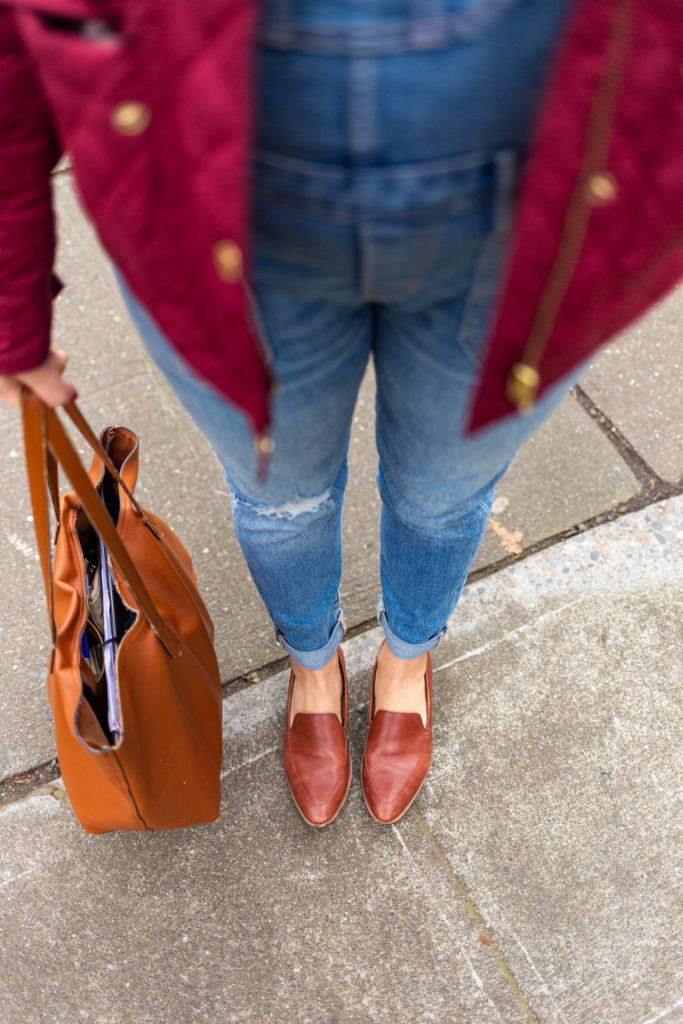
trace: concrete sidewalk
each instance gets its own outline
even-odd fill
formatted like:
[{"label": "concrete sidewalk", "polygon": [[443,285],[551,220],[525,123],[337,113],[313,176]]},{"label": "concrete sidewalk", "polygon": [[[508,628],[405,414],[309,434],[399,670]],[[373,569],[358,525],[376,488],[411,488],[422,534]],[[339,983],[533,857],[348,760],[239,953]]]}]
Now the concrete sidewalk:
[{"label": "concrete sidewalk", "polygon": [[217,824],[175,833],[88,836],[78,827],[53,766],[54,746],[45,686],[47,634],[16,416],[0,409],[0,456],[3,460],[0,648],[0,1023],[84,1022],[367,1022],[646,1024],[683,1022],[683,851],[681,645],[683,518],[680,398],[680,335],[683,295],[680,291],[598,357],[576,391],[521,453],[498,489],[492,525],[446,639],[435,654],[435,748],[432,770],[417,802],[400,825],[384,829],[369,819],[360,795],[358,768],[365,734],[369,677],[380,635],[372,622],[378,587],[371,379],[365,383],[354,425],[342,595],[348,623],[360,631],[345,643],[352,705],[350,736],[355,773],[349,801],[335,823],[319,833],[304,826],[289,798],[279,756],[286,678],[269,624],[227,526],[228,491],[212,452],[156,375],[125,317],[106,264],[62,177],[60,181],[60,268],[69,286],[58,302],[57,338],[70,350],[84,410],[96,428],[123,421],[142,435],[140,498],[171,522],[190,551],[217,630],[217,650],[226,690],[223,812]]}]

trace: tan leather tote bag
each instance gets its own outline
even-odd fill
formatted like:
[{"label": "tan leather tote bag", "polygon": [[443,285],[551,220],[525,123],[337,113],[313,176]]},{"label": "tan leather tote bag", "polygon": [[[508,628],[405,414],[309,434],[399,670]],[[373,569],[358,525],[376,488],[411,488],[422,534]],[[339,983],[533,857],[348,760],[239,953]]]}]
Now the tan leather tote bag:
[{"label": "tan leather tote bag", "polygon": [[[138,437],[124,426],[106,429],[99,441],[73,402],[64,409],[95,453],[88,474],[56,413],[25,389],[22,401],[25,452],[37,543],[45,585],[52,636],[47,682],[54,719],[59,766],[74,812],[84,829],[92,834],[115,830],[153,830],[185,827],[215,820],[219,814],[222,736],[220,679],[213,643],[213,625],[197,589],[190,557],[169,526],[141,507],[133,496],[138,470]],[[50,562],[49,496],[58,519],[53,566]],[[59,501],[58,464],[62,466],[74,488]]]}]

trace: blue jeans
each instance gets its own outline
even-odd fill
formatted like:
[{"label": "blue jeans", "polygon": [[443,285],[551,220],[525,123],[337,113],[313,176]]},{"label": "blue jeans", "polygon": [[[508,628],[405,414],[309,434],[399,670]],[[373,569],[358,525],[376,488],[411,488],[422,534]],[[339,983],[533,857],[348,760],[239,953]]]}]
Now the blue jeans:
[{"label": "blue jeans", "polygon": [[539,88],[567,0],[265,0],[260,51],[260,103],[253,177],[253,287],[256,312],[280,389],[274,400],[273,452],[265,479],[259,476],[251,431],[243,416],[190,373],[134,298],[126,293],[131,313],[155,361],[216,449],[230,488],[235,532],[283,647],[306,668],[320,668],[331,659],[344,633],[338,595],[342,561],[341,523],[351,422],[359,387],[370,357],[377,377],[376,427],[381,505],[380,618],[390,649],[400,658],[411,658],[434,647],[445,630],[487,526],[495,486],[519,446],[558,404],[572,382],[558,384],[528,416],[512,418],[472,437],[463,436],[463,426],[496,293],[512,203]]}]

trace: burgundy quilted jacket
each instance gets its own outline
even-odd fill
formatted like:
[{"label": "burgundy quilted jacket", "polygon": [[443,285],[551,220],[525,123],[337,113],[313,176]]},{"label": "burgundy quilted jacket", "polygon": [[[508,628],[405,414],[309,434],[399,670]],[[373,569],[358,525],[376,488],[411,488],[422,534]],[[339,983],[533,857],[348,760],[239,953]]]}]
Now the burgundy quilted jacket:
[{"label": "burgundy quilted jacket", "polygon": [[[105,246],[140,299],[187,362],[218,391],[245,410],[259,433],[268,427],[269,377],[251,321],[242,267],[248,265],[247,195],[252,105],[250,90],[255,0],[8,0],[0,0],[0,373],[21,372],[44,361],[49,343],[54,243],[49,174],[62,151],[70,154],[81,198]],[[521,191],[499,303],[492,321],[486,361],[472,403],[473,428],[530,405],[541,391],[643,311],[683,277],[683,3],[679,0],[577,0],[547,91]]]}]

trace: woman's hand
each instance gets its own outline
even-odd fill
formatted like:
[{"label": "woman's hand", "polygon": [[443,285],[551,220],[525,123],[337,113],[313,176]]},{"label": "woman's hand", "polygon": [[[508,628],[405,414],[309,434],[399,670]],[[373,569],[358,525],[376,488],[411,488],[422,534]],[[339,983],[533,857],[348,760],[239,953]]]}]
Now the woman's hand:
[{"label": "woman's hand", "polygon": [[14,375],[0,375],[0,399],[17,408],[20,402],[21,386],[25,385],[47,404],[52,407],[63,405],[76,398],[76,391],[72,383],[63,377],[68,360],[67,354],[63,351],[51,350],[46,361],[34,369]]}]

